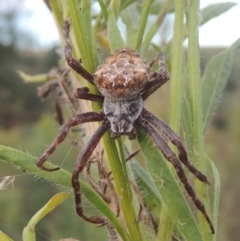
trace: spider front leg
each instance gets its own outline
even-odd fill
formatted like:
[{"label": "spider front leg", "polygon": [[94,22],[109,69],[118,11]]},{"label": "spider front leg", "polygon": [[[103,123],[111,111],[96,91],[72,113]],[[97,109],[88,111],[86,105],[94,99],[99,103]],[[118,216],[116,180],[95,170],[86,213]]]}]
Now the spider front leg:
[{"label": "spider front leg", "polygon": [[106,131],[110,128],[110,124],[108,120],[105,120],[103,123],[97,130],[89,140],[79,156],[75,165],[74,170],[72,176],[72,186],[74,191],[75,199],[75,208],[78,215],[85,220],[92,223],[99,224],[106,223],[106,219],[101,217],[93,216],[91,217],[87,217],[83,212],[81,196],[80,188],[79,175],[80,173],[86,165],[88,160],[102,137]]},{"label": "spider front leg", "polygon": [[142,117],[145,119],[155,127],[167,137],[171,142],[171,143],[177,147],[179,155],[179,160],[188,168],[190,172],[194,174],[199,180],[208,184],[210,184],[210,182],[206,176],[202,173],[194,166],[189,162],[187,152],[179,136],[168,126],[160,119],[148,111],[149,110],[144,109],[142,113]]},{"label": "spider front leg", "polygon": [[93,101],[101,103],[105,102],[104,101],[104,97],[99,95],[94,95],[96,94],[89,93],[89,88],[87,87],[83,87],[81,88],[77,88],[74,94],[75,98],[87,100]]},{"label": "spider front leg", "polygon": [[84,78],[92,84],[95,85],[94,83],[94,79],[92,75],[75,59],[72,56],[72,50],[70,38],[70,19],[69,19],[65,21],[63,25],[64,34],[65,42],[66,44],[64,49],[65,57],[69,66]]},{"label": "spider front leg", "polygon": [[168,81],[170,77],[168,71],[165,61],[165,57],[164,57],[163,53],[160,52],[156,57],[150,64],[150,68],[151,67],[156,63],[158,63],[159,67],[159,71],[158,72],[154,72],[151,76],[151,81],[147,83],[143,92],[141,95],[143,99],[144,100],[145,100],[153,93],[164,84]]},{"label": "spider front leg", "polygon": [[51,169],[44,166],[43,165],[45,162],[49,157],[54,152],[56,148],[66,137],[67,133],[68,133],[70,128],[77,125],[88,122],[102,121],[104,119],[104,115],[101,113],[89,112],[87,113],[83,113],[70,118],[65,124],[63,124],[59,131],[58,135],[54,141],[53,142],[42,155],[37,159],[36,164],[39,167],[43,170],[48,171],[55,171],[59,169],[59,167],[53,168],[51,168]]},{"label": "spider front leg", "polygon": [[184,186],[185,189],[193,201],[198,210],[202,213],[209,225],[213,235],[215,232],[213,225],[209,217],[203,204],[197,196],[195,192],[189,183],[182,166],[180,162],[177,158],[174,153],[167,144],[156,131],[147,121],[143,119],[138,119],[137,124],[146,132],[148,136],[162,153],[165,158],[170,162],[171,162],[175,169],[178,177]]}]

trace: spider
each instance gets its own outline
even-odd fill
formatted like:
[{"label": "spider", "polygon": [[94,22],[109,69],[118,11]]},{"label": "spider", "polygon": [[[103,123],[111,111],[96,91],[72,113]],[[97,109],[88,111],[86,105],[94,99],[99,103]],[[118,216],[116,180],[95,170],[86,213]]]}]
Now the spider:
[{"label": "spider", "polygon": [[[78,88],[75,93],[76,98],[99,102],[103,104],[103,110],[99,113],[94,112],[82,113],[72,117],[60,128],[58,135],[53,142],[36,162],[37,166],[46,171],[55,171],[60,168],[48,168],[43,165],[50,155],[54,152],[56,148],[65,138],[71,127],[88,122],[103,122],[86,144],[77,159],[72,175],[72,185],[74,192],[76,213],[85,220],[96,224],[100,224],[106,222],[104,218],[93,216],[89,217],[85,215],[83,211],[80,190],[79,175],[86,165],[91,155],[105,132],[110,129],[111,137],[115,139],[125,134],[131,140],[137,137],[136,127],[140,128],[147,134],[150,139],[162,153],[166,160],[170,162],[174,166],[177,175],[191,199],[197,208],[204,216],[209,225],[212,232],[214,234],[214,228],[203,204],[199,199],[189,182],[185,174],[182,163],[201,181],[210,185],[210,183],[206,176],[190,163],[187,154],[186,150],[179,136],[168,126],[161,120],[144,108],[143,102],[160,87],[170,79],[169,74],[165,62],[164,54],[159,53],[153,61],[148,65],[145,62],[135,50],[128,48],[123,48],[118,50],[105,60],[97,69],[93,75],[88,72],[77,60],[72,57],[72,51],[69,34],[70,26],[70,20],[66,20],[63,26],[64,30],[65,46],[64,50],[67,63],[70,67],[84,78],[90,83],[98,88],[102,96],[90,93],[88,87]],[[178,150],[179,156],[177,157],[165,141],[157,131],[164,135]],[[151,66],[158,64],[158,71],[151,73]]]}]

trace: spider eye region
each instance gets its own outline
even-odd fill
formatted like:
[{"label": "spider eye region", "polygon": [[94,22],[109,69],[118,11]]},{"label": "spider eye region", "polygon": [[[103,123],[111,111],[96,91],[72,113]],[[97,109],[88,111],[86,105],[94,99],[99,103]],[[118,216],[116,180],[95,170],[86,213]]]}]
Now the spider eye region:
[{"label": "spider eye region", "polygon": [[143,89],[147,82],[149,81],[150,71],[149,67],[143,60],[135,50],[126,48],[118,50],[114,53],[103,62],[98,68],[94,75],[94,81],[100,91],[105,97],[114,99],[118,98],[125,99],[131,99],[138,96]]},{"label": "spider eye region", "polygon": [[135,126],[134,128],[134,123],[140,115],[142,111],[143,107],[143,101],[141,97],[139,97],[132,100],[125,101],[121,100],[118,100],[114,101],[110,99],[105,98],[104,103],[104,112],[111,125],[111,131],[113,135],[113,136],[117,137],[123,135],[129,135],[134,132]]}]

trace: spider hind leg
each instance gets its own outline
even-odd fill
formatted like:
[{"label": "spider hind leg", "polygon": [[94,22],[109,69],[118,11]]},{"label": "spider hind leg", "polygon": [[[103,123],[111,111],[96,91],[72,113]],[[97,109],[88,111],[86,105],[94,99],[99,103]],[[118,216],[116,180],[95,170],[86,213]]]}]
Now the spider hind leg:
[{"label": "spider hind leg", "polygon": [[171,162],[175,169],[178,177],[184,186],[185,189],[195,205],[200,212],[202,213],[210,227],[213,235],[215,232],[212,222],[209,217],[203,204],[197,196],[194,190],[189,183],[189,182],[184,172],[184,170],[180,162],[177,158],[174,153],[167,144],[151,125],[145,120],[144,119],[140,119],[137,124],[146,132],[148,136],[162,153],[165,158],[170,162]]},{"label": "spider hind leg", "polygon": [[210,182],[206,176],[202,173],[189,161],[188,157],[187,152],[179,136],[168,126],[160,119],[145,109],[144,109],[142,113],[143,118],[145,119],[155,127],[168,138],[171,142],[171,143],[177,147],[179,155],[179,160],[188,168],[190,172],[194,175],[201,181],[210,185]]}]

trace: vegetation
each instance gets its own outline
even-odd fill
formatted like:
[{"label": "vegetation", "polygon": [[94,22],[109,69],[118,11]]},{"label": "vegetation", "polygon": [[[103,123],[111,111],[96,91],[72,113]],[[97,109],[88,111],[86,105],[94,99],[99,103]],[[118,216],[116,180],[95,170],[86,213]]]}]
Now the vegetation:
[{"label": "vegetation", "polygon": [[[139,1],[98,1],[102,11],[92,14],[92,2],[73,0],[66,2],[49,0],[61,37],[63,20],[71,16],[72,32],[71,38],[76,58],[82,60],[82,64],[89,72],[93,73],[99,63],[98,56],[103,56],[124,46],[134,47],[149,59],[153,58],[157,50],[164,52],[171,71],[171,84],[170,88],[171,100],[171,126],[177,133],[181,133],[185,140],[191,160],[203,172],[211,177],[213,195],[209,195],[209,191],[207,186],[196,181],[195,188],[198,195],[211,215],[216,231],[218,224],[218,209],[220,182],[217,170],[212,160],[207,154],[204,144],[204,134],[210,122],[228,79],[231,70],[234,52],[240,46],[240,40],[236,41],[231,47],[216,55],[208,62],[201,78],[199,68],[198,32],[199,22],[198,16],[199,6],[199,1],[185,1],[180,0],[175,2],[167,0],[163,3],[151,1],[144,1],[140,6]],[[103,159],[108,161],[114,180],[115,189],[120,201],[121,213],[121,220],[117,219],[113,211],[95,191],[82,181],[82,191],[87,199],[97,210],[108,218],[111,224],[117,231],[122,240],[171,240],[173,237],[178,240],[217,240],[217,236],[210,233],[209,228],[201,214],[195,216],[191,210],[172,169],[158,151],[152,149],[152,145],[144,134],[139,132],[139,143],[146,160],[143,168],[139,161],[132,161],[126,164],[126,158],[123,146],[124,139],[114,142],[107,133],[104,138],[104,149],[106,154]],[[54,173],[43,172],[36,167],[34,162],[36,157],[25,152],[0,145],[0,158],[9,162],[27,172],[55,183],[70,190],[70,179],[71,173],[63,169]],[[172,40],[166,45],[162,42],[157,46],[151,42],[152,37],[156,34],[165,16],[174,10],[175,14],[174,34]],[[32,218],[24,230],[23,240],[35,240],[35,231],[30,223],[37,222],[53,209],[52,204],[56,207],[69,195],[66,194],[58,194]],[[139,206],[139,197],[132,189],[129,180],[133,180],[141,191],[144,199],[144,204],[156,218],[159,232],[154,233],[154,227],[148,223],[148,214],[143,222],[136,223]],[[229,3],[227,4],[216,4],[202,10],[202,25],[227,10],[235,4]],[[51,139],[58,131],[50,128],[49,119],[43,119],[43,123],[30,135],[33,140],[49,135],[50,141],[39,141],[39,145],[50,142]],[[65,220],[75,219],[73,227],[84,225],[70,209],[66,209]],[[33,202],[39,198],[29,183],[28,195],[28,200]],[[122,34],[118,27],[117,19],[121,18],[126,28],[126,37]],[[151,28],[147,28],[147,21],[150,14],[156,16],[156,21]],[[51,235],[54,226],[55,233],[59,233],[58,239],[62,238],[61,230],[50,222],[51,229],[47,229]],[[188,49],[185,54],[183,46],[184,38],[188,38]],[[30,148],[32,144],[30,139],[28,149],[36,155],[40,152]],[[96,104],[91,107],[96,111],[101,111],[101,106]],[[74,75],[74,79],[85,84],[80,76]],[[93,86],[89,86],[91,92],[97,93]],[[77,227],[75,232],[76,238],[80,232]],[[132,152],[129,142],[125,141],[128,148]],[[71,158],[75,161],[78,150]],[[61,153],[67,152],[66,149],[59,148]],[[67,204],[72,207],[73,200]],[[91,232],[93,241],[95,233]],[[101,52],[97,51],[98,45]],[[40,204],[46,203],[46,199]],[[132,17],[134,12],[136,17]],[[74,236],[70,232],[69,236]],[[102,240],[107,240],[104,236]]]}]

